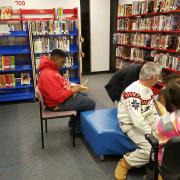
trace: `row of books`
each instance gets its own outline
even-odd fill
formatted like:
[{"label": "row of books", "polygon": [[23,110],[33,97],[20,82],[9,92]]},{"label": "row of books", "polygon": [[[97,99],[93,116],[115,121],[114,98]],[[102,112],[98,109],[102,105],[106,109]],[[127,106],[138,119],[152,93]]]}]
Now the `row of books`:
[{"label": "row of books", "polygon": [[146,18],[142,18],[130,19],[129,18],[125,19],[118,19],[117,30],[160,30],[158,31],[165,30],[179,30],[180,28],[180,17],[179,15],[171,14],[169,16],[163,15]]},{"label": "row of books", "polygon": [[16,83],[15,79],[15,75],[13,74],[3,74],[5,75],[0,75],[0,88],[4,88],[15,87]]},{"label": "row of books", "polygon": [[[178,56],[172,55],[168,53],[162,54],[164,53],[158,53],[155,51],[150,51],[134,48],[128,49],[124,47],[117,47],[116,50],[116,57],[119,57],[125,60],[129,61],[129,60],[132,61],[140,63],[144,62],[147,56],[151,56],[154,57],[154,62],[158,62],[161,67],[164,68],[170,68],[175,70],[180,71],[180,57]],[[130,63],[132,62],[128,62]]]},{"label": "row of books", "polygon": [[118,5],[118,16],[127,16],[131,15],[142,14],[156,12],[165,12],[175,10],[180,8],[179,0],[146,0],[144,1],[133,1],[133,3],[131,4]]},{"label": "row of books", "polygon": [[12,33],[10,32],[17,31],[27,31],[28,27],[27,29],[27,23],[25,22],[22,23],[22,26],[16,23],[11,23],[7,22],[9,23],[1,23],[0,26],[0,35],[8,35]]},{"label": "row of books", "polygon": [[65,34],[69,34],[69,32],[77,30],[77,21],[75,20],[60,20],[56,21],[50,20],[48,21],[37,21],[31,22],[32,27],[32,31],[33,35],[52,35],[56,34],[54,35]]},{"label": "row of books", "polygon": [[[74,65],[74,55],[72,54],[68,54],[65,59],[64,67],[67,68],[73,67]],[[35,58],[35,62],[36,70],[38,70],[40,64],[40,60],[41,56],[36,56]]]},{"label": "row of books", "polygon": [[15,67],[15,57],[13,56],[0,56],[0,70],[8,70],[16,68]]},{"label": "row of books", "polygon": [[132,48],[128,48],[121,46],[119,47],[117,47],[116,50],[116,56],[125,59],[138,62],[144,62],[145,58],[146,57],[151,55],[151,51],[143,50],[144,49]]},{"label": "row of books", "polygon": [[117,36],[117,43],[120,44],[129,44],[137,46],[149,47],[153,48],[164,49],[172,49],[178,51],[180,51],[180,36],[170,35],[155,34],[155,35],[140,33],[130,33],[132,34],[126,33],[118,33]]},{"label": "row of books", "polygon": [[69,51],[70,49],[70,45],[74,43],[74,41],[73,36],[69,37],[66,37],[62,36],[64,37],[44,37],[34,38],[33,42],[34,44],[34,52],[37,53],[48,53],[52,50],[57,48],[62,50],[65,51]]},{"label": "row of books", "polygon": [[154,62],[157,62],[160,66],[162,68],[170,68],[175,70],[180,71],[180,57],[176,56],[174,56],[167,54],[158,53],[154,53]]}]

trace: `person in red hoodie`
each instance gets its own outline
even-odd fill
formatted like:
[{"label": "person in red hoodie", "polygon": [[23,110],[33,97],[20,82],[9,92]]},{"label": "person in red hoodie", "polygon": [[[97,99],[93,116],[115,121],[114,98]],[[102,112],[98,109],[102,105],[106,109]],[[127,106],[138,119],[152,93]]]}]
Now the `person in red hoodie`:
[{"label": "person in red hoodie", "polygon": [[[38,87],[41,92],[44,99],[44,102],[47,110],[54,111],[60,111],[77,110],[78,114],[76,118],[79,119],[80,112],[83,111],[91,110],[95,109],[95,101],[89,97],[85,94],[80,92],[81,90],[81,86],[77,84],[72,86],[70,82],[68,81],[59,73],[61,68],[64,66],[66,54],[65,52],[59,49],[55,49],[50,53],[50,58],[46,56],[42,56],[40,61],[39,72],[38,83]],[[71,119],[72,123],[73,119]]]}]

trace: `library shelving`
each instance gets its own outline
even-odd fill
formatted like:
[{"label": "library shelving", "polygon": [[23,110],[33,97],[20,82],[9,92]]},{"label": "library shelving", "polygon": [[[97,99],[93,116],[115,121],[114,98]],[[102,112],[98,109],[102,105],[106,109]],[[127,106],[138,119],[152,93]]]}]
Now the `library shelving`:
[{"label": "library shelving", "polygon": [[33,76],[31,58],[31,52],[30,47],[29,38],[28,23],[24,23],[22,26],[22,22],[17,18],[12,20],[13,19],[0,20],[0,29],[1,27],[0,34],[0,103],[9,102],[13,101],[28,100],[33,101],[35,97],[34,94]]},{"label": "library shelving", "polygon": [[[53,49],[57,48],[61,49],[67,53],[66,61],[64,67],[60,69],[60,72],[69,80],[74,83],[80,83],[81,79],[80,74],[80,53],[79,48],[80,50],[79,43],[79,25],[77,12],[77,8],[72,9],[60,9],[61,13],[55,13],[55,10],[46,9],[26,11],[26,9],[20,12],[24,15],[30,14],[34,16],[44,14],[48,14],[52,15],[50,19],[45,17],[41,18],[40,17],[36,18],[31,18],[29,23],[30,27],[31,37],[30,43],[32,47],[33,55],[33,59],[35,70],[34,69],[35,74],[38,73],[38,67],[40,62],[40,58],[43,54],[48,56]],[[23,18],[23,20],[27,20],[27,18]]]},{"label": "library shelving", "polygon": [[[170,1],[166,0],[162,1],[144,0],[146,1],[134,1],[130,4],[119,4],[117,14],[117,29],[115,37],[117,46],[116,47],[116,69],[119,69],[123,67],[128,66],[132,63],[143,63],[145,56],[150,56],[154,57],[154,61],[159,63],[162,69],[163,73],[180,73],[180,8],[179,4],[175,1]],[[163,86],[159,84],[153,87],[153,91],[156,95]]]},{"label": "library shelving", "polygon": [[[0,102],[7,102],[23,100],[35,100],[34,88],[36,84],[39,60],[42,55],[47,55],[55,48],[59,48],[67,52],[67,55],[65,65],[60,71],[67,79],[74,83],[81,83],[80,68],[80,46],[79,24],[78,15],[78,8],[68,9],[59,8],[59,9],[52,8],[54,9],[18,9],[12,10],[12,14],[4,19],[0,18]],[[46,46],[44,49],[44,40],[41,45],[41,39],[46,40]]]}]

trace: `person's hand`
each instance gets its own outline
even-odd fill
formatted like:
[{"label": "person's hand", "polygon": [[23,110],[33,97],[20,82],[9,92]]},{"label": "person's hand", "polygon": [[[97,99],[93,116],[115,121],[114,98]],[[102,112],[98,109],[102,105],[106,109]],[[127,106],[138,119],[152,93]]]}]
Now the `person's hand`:
[{"label": "person's hand", "polygon": [[76,93],[80,92],[81,88],[80,85],[73,85],[75,86],[71,86],[72,91],[75,93]]}]

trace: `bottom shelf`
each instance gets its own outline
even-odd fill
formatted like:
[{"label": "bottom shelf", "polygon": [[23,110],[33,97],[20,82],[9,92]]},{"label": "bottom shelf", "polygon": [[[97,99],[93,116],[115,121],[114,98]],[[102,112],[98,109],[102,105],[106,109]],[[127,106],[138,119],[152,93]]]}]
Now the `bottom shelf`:
[{"label": "bottom shelf", "polygon": [[8,102],[15,101],[30,100],[34,100],[35,98],[34,96],[34,92],[22,92],[18,93],[14,93],[10,94],[11,93],[5,94],[0,94],[0,102]]}]

